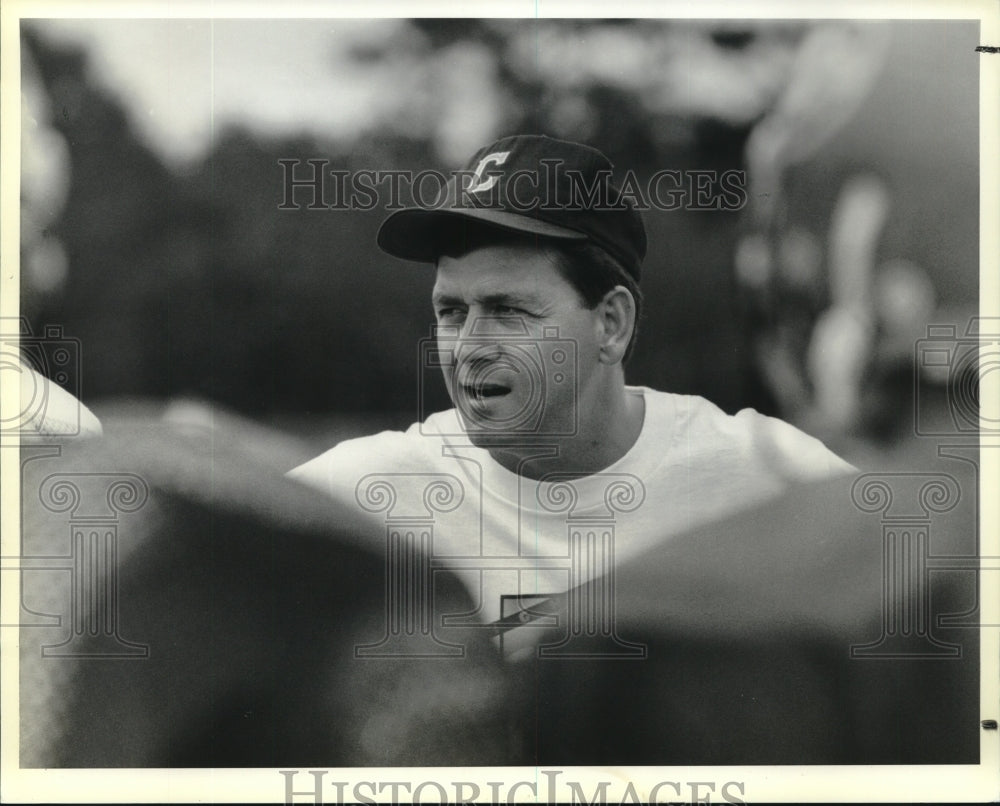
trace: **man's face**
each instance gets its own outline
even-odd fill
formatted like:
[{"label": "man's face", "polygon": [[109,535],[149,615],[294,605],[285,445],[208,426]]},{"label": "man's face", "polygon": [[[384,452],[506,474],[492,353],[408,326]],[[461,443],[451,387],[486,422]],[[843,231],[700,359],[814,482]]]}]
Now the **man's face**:
[{"label": "man's face", "polygon": [[555,267],[549,254],[530,244],[483,245],[459,257],[444,256],[439,259],[433,298],[445,383],[471,440],[479,445],[532,444],[575,434],[580,408],[586,404],[599,358],[597,313],[586,308],[580,295]]}]

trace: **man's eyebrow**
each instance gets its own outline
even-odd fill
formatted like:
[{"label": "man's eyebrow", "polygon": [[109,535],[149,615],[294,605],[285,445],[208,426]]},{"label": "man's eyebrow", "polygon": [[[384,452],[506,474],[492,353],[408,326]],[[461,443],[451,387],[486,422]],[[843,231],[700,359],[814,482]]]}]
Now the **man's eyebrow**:
[{"label": "man's eyebrow", "polygon": [[432,295],[432,303],[434,306],[445,305],[452,305],[461,304],[462,300],[454,294],[434,292]]},{"label": "man's eyebrow", "polygon": [[476,299],[484,306],[494,306],[498,305],[513,306],[530,306],[538,303],[532,296],[526,296],[505,292],[496,292],[498,293],[486,294]]},{"label": "man's eyebrow", "polygon": [[[476,297],[476,302],[485,307],[494,307],[498,305],[506,305],[512,307],[526,307],[539,304],[535,297],[516,294],[505,291],[497,291],[492,293]],[[436,307],[444,305],[465,305],[466,301],[457,295],[442,291],[431,294],[431,302]]]},{"label": "man's eyebrow", "polygon": [[[532,296],[506,292],[495,292],[476,296],[475,301],[486,307],[499,305],[512,306],[526,306],[537,305],[538,301]],[[453,294],[442,292],[432,294],[432,302],[435,306],[446,305],[458,305],[465,304],[465,300]]]}]

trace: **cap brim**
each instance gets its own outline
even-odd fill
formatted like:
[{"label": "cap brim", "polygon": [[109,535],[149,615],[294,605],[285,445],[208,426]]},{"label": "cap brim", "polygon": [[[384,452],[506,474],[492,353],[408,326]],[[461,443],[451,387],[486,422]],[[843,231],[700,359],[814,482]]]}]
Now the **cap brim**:
[{"label": "cap brim", "polygon": [[471,208],[459,210],[443,209],[438,210],[410,209],[396,211],[384,220],[378,232],[377,243],[382,250],[391,255],[402,259],[425,262],[434,262],[442,252],[443,236],[447,233],[451,235],[451,244],[462,237],[462,222],[480,224],[506,231],[537,235],[543,237],[571,240],[587,240],[587,236],[580,232],[523,215],[501,210]]}]

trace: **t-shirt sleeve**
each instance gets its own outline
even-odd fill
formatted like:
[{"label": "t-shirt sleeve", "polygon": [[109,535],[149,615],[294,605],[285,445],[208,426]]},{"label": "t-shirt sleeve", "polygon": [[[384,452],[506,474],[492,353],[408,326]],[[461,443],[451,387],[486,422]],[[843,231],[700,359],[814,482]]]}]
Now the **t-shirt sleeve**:
[{"label": "t-shirt sleeve", "polygon": [[749,432],[754,454],[760,459],[769,470],[789,480],[805,482],[858,473],[857,469],[827,448],[822,442],[779,419],[763,415],[751,409],[744,409],[735,415],[737,420],[744,420]]}]

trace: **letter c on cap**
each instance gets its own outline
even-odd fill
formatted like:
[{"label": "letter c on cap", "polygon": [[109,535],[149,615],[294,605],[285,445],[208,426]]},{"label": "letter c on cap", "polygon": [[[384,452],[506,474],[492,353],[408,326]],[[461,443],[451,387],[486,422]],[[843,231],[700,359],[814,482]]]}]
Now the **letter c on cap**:
[{"label": "letter c on cap", "polygon": [[471,178],[467,192],[477,193],[486,191],[490,189],[497,183],[497,176],[491,176],[485,181],[483,181],[483,174],[488,165],[502,165],[506,160],[511,152],[505,151],[503,152],[494,152],[483,157],[479,162]]}]

